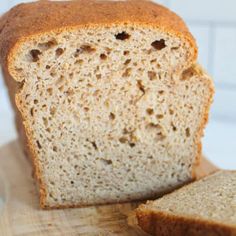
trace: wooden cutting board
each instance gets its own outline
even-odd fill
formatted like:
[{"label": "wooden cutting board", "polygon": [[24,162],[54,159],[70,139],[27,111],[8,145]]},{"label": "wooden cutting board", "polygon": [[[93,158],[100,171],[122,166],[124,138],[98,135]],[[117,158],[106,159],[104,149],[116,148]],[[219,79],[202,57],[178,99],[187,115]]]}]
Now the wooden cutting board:
[{"label": "wooden cutting board", "polygon": [[[57,210],[47,211],[39,209],[37,192],[31,175],[32,170],[28,162],[22,153],[18,142],[15,141],[0,149],[0,197],[3,196],[5,201],[4,207],[0,208],[0,236],[7,236],[17,235],[22,236],[43,236],[48,235],[53,236],[57,235],[68,236],[92,235],[107,236],[113,235],[132,236],[145,235],[135,224],[135,218],[131,211],[136,208],[141,202],[91,207],[76,209]],[[204,159],[198,171],[198,178],[206,175],[216,170],[216,167]]]}]

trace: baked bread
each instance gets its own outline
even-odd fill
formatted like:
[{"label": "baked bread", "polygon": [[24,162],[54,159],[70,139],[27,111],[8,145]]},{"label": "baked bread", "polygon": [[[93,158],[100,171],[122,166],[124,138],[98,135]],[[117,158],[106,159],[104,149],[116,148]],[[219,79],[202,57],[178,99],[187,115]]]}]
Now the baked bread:
[{"label": "baked bread", "polygon": [[213,89],[211,80],[200,67],[194,65],[197,57],[197,50],[195,42],[182,20],[164,7],[147,1],[87,1],[59,2],[43,1],[18,5],[3,16],[0,25],[0,55],[6,82],[8,86],[12,100],[16,107],[17,121],[22,140],[26,140],[29,154],[32,160],[39,189],[41,207],[46,208],[72,207],[95,204],[101,204],[151,198],[158,196],[194,179],[194,171],[201,154],[201,138],[208,116],[209,106],[212,101]]},{"label": "baked bread", "polygon": [[136,211],[139,224],[143,230],[153,235],[164,236],[178,236],[182,235],[191,236],[205,236],[209,235],[214,236],[236,236],[236,171],[220,171],[201,180],[188,185],[172,193],[167,195],[160,199],[140,206]]}]

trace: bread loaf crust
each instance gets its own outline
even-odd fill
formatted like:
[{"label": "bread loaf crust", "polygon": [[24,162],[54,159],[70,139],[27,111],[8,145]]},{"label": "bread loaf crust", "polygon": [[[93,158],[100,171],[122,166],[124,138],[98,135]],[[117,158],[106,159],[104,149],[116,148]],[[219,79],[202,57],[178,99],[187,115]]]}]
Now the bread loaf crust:
[{"label": "bread loaf crust", "polygon": [[[35,174],[39,184],[40,194],[40,204],[42,208],[50,208],[45,204],[46,194],[46,189],[41,180],[41,175],[37,162],[37,155],[31,142],[32,132],[23,120],[16,106],[15,96],[19,89],[16,77],[10,67],[15,50],[22,41],[26,41],[33,36],[54,31],[59,33],[73,28],[83,28],[90,27],[120,25],[130,23],[134,25],[138,25],[157,28],[172,35],[188,41],[194,50],[189,66],[193,64],[197,57],[197,47],[194,39],[188,30],[182,19],[175,14],[164,7],[151,2],[134,0],[127,3],[123,2],[93,1],[81,0],[80,1],[62,2],[39,1],[39,2],[18,5],[4,15],[0,21],[0,60],[4,69],[5,79],[8,86],[12,102],[16,112],[16,118],[18,126],[18,131],[22,140],[23,145],[26,149],[28,154],[31,158],[34,166]],[[207,121],[209,107],[212,101],[210,99],[208,105],[207,103],[205,118],[198,132],[202,132],[203,128]],[[197,163],[201,154],[201,143],[198,144],[199,154],[197,158]],[[59,205],[52,208],[65,208]],[[78,207],[78,205],[71,205],[67,207]]]}]

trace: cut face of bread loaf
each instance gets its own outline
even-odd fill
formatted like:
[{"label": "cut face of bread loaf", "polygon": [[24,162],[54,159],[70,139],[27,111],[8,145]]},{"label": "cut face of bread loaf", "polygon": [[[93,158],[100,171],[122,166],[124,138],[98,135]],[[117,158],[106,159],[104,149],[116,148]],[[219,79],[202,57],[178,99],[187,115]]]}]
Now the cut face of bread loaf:
[{"label": "cut face of bread loaf", "polygon": [[[188,67],[195,62],[196,50],[194,41],[181,20],[175,14],[160,6],[146,1],[110,2],[74,1],[76,2],[44,2],[20,5],[6,14],[2,21],[0,48],[7,83],[21,117],[40,190],[41,207],[52,208],[118,202],[154,197],[194,179],[194,168],[198,161],[201,149],[200,139],[208,116],[209,106],[212,100],[213,89],[211,79],[197,66]],[[7,33],[12,32],[12,38],[6,40]],[[30,22],[40,22],[37,28]],[[11,85],[15,80],[17,84]],[[18,19],[17,25],[14,19]],[[15,14],[15,18],[10,17]]]},{"label": "cut face of bread loaf", "polygon": [[139,224],[145,231],[153,235],[164,236],[190,235],[199,236],[211,235],[214,236],[236,236],[236,171],[220,171],[197,182],[191,184],[164,197],[160,199],[140,206],[136,211]]}]

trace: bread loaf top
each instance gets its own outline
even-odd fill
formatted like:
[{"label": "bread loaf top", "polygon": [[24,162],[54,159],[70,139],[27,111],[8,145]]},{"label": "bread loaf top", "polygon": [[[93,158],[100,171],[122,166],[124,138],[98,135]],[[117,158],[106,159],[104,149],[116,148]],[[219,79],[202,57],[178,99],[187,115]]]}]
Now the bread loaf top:
[{"label": "bread loaf top", "polygon": [[196,42],[181,18],[166,8],[153,2],[136,0],[128,1],[105,1],[83,0],[79,0],[77,1],[66,1],[62,2],[40,1],[32,3],[23,3],[18,5],[5,14],[0,21],[0,61],[5,65],[9,64],[11,56],[10,55],[10,51],[20,42],[27,40],[30,36],[56,30],[60,32],[74,27],[78,28],[95,27],[100,25],[105,26],[117,25],[125,24],[142,25],[142,26],[158,28],[171,35],[188,41],[193,49],[192,59],[190,65],[197,59],[197,49]]}]

